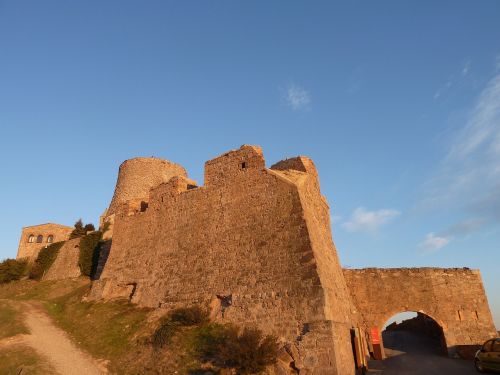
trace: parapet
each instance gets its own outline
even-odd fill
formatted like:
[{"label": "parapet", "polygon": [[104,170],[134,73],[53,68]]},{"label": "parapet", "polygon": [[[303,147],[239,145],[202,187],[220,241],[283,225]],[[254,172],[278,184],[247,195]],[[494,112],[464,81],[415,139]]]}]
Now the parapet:
[{"label": "parapet", "polygon": [[280,171],[291,170],[313,174],[317,176],[317,171],[315,166],[313,162],[310,158],[303,156],[297,156],[297,157],[286,159],[278,162],[271,166],[271,169]]},{"label": "parapet", "polygon": [[243,145],[237,150],[232,150],[206,162],[205,167],[204,186],[219,185],[225,181],[243,173],[247,173],[248,171],[263,170],[265,167],[265,162],[262,150],[259,146]]},{"label": "parapet", "polygon": [[141,157],[125,160],[120,167],[115,191],[110,205],[106,213],[108,216],[114,214],[119,206],[129,201],[136,200],[148,200],[150,189],[168,181],[175,176],[187,176],[186,170],[181,166],[175,163],[162,159],[151,157],[149,158]]}]

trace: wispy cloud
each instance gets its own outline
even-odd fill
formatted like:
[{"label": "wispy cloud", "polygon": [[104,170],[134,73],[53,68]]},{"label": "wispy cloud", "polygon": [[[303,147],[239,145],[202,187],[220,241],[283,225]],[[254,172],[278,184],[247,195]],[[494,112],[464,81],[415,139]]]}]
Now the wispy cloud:
[{"label": "wispy cloud", "polygon": [[[453,209],[470,218],[454,224],[439,233],[435,238],[448,239],[463,236],[482,229],[486,226],[500,223],[500,74],[498,70],[483,89],[463,126],[459,128],[451,135],[448,149],[435,174],[425,186],[426,193],[421,205],[433,209]],[[431,237],[429,242],[435,239]]]},{"label": "wispy cloud", "polygon": [[432,232],[431,232],[426,235],[426,236],[424,240],[418,245],[420,249],[424,252],[433,252],[438,250],[444,247],[450,243],[451,239],[450,237],[447,237],[436,235]]},{"label": "wispy cloud", "polygon": [[473,218],[469,219],[466,219],[455,223],[437,234],[433,232],[428,233],[423,241],[418,244],[418,248],[424,253],[434,252],[448,245],[454,239],[464,237],[479,230],[484,225],[485,221],[483,218]]},{"label": "wispy cloud", "polygon": [[376,233],[380,227],[386,224],[401,213],[399,211],[392,209],[383,209],[375,211],[368,211],[363,207],[359,207],[354,210],[349,219],[349,220],[342,225],[345,229],[351,232],[359,232]]},{"label": "wispy cloud", "polygon": [[469,59],[468,61],[466,61],[462,68],[461,74],[462,76],[466,76],[469,72],[471,65],[471,63]]},{"label": "wispy cloud", "polygon": [[441,85],[435,92],[433,96],[434,100],[438,100],[448,92],[453,87],[460,87],[460,81],[464,81],[469,74],[471,69],[471,60],[469,59],[464,62],[459,70],[457,70],[451,74],[444,84]]},{"label": "wispy cloud", "polygon": [[435,100],[439,99],[447,90],[451,88],[452,84],[452,82],[453,81],[449,80],[435,92],[434,97]]},{"label": "wispy cloud", "polygon": [[301,87],[294,84],[288,85],[285,95],[285,100],[287,104],[294,110],[300,110],[309,108],[311,102],[311,98],[310,93]]}]

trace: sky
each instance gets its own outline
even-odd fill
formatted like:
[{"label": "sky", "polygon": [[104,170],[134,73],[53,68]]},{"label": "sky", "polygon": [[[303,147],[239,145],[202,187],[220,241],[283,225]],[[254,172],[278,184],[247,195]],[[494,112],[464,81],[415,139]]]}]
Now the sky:
[{"label": "sky", "polygon": [[120,162],[136,156],[156,156],[182,164],[199,184],[203,183],[203,162],[243,144],[262,145],[267,166],[287,157],[306,155],[313,159],[319,172],[322,191],[330,205],[334,239],[343,267],[467,267],[480,269],[496,325],[500,330],[500,1],[323,1],[181,2],[159,1],[0,1],[0,169],[1,175],[0,258],[15,257],[22,226],[51,222],[72,225],[78,218],[95,223],[111,200]]}]

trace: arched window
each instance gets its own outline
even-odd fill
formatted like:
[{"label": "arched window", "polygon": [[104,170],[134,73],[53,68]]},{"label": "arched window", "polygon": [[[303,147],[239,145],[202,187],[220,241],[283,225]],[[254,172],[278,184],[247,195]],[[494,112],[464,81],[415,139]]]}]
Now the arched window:
[{"label": "arched window", "polygon": [[38,235],[37,238],[36,242],[38,243],[42,243],[43,241],[43,237],[42,235]]},{"label": "arched window", "polygon": [[28,243],[33,243],[35,241],[35,237],[32,233],[31,235],[29,235],[28,239]]},{"label": "arched window", "polygon": [[47,243],[52,243],[53,241],[53,237],[54,239],[53,235],[49,235],[47,238]]}]

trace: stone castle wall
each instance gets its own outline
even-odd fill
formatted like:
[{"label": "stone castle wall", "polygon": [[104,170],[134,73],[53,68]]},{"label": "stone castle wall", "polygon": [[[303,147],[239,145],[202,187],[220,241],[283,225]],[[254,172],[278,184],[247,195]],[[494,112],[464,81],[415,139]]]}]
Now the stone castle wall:
[{"label": "stone castle wall", "polygon": [[79,277],[81,273],[78,263],[79,261],[79,245],[81,238],[77,238],[66,241],[60,249],[54,262],[43,277],[43,280],[61,280],[71,278]]},{"label": "stone castle wall", "polygon": [[261,149],[244,145],[238,150],[227,153],[205,164],[205,186],[197,187],[184,176],[177,176],[151,190],[147,209],[138,209],[136,201],[116,209],[111,250],[100,279],[92,287],[91,298],[107,298],[125,297],[142,306],[170,308],[194,304],[207,304],[213,307],[218,320],[258,326],[266,332],[274,334],[295,346],[295,365],[303,370],[323,374],[352,374],[354,370],[350,337],[351,320],[350,313],[352,307],[330,232],[328,205],[320,193],[317,173],[312,162],[306,158],[296,158],[278,164],[271,169],[266,169]]},{"label": "stone castle wall", "polygon": [[486,339],[496,336],[496,332],[479,271],[465,268],[453,269],[429,268],[402,268],[386,269],[368,268],[366,269],[345,269],[344,273],[347,284],[360,317],[361,324],[367,329],[374,327],[381,329],[388,320],[397,313],[408,311],[421,312],[432,318],[440,325],[443,330],[448,349],[451,354],[457,345],[482,344]]},{"label": "stone castle wall", "polygon": [[[39,225],[24,227],[22,230],[16,259],[29,258],[31,262],[36,259],[40,250],[45,247],[53,243],[67,240],[69,236],[74,228],[57,224],[48,223]],[[34,242],[29,242],[30,235],[34,237]],[[37,242],[38,236],[42,236],[42,242]],[[49,235],[52,236],[52,242],[48,242]]]}]

